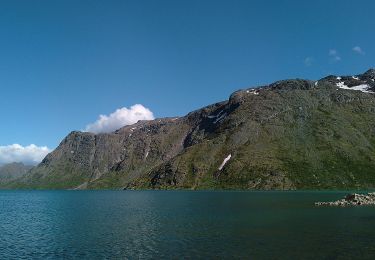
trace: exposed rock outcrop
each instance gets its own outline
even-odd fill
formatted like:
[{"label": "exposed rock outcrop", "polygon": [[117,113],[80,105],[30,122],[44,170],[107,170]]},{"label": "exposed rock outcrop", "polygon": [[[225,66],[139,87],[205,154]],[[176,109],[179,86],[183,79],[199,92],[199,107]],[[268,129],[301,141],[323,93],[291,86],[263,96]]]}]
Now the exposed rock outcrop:
[{"label": "exposed rock outcrop", "polygon": [[349,194],[343,199],[331,202],[316,202],[315,205],[318,206],[344,206],[342,207],[349,206],[372,205],[375,205],[375,192],[371,192],[373,193],[363,194],[359,194],[355,193]]}]

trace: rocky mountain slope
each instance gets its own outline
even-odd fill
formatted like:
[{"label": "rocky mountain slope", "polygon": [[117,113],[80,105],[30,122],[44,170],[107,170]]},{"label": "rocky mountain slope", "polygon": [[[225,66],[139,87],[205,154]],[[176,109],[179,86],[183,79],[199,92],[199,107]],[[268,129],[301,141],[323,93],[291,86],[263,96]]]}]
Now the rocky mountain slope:
[{"label": "rocky mountain slope", "polygon": [[6,184],[15,180],[25,175],[32,167],[33,166],[29,166],[22,164],[24,163],[11,163],[0,166],[0,184]]},{"label": "rocky mountain slope", "polygon": [[124,127],[110,134],[97,134],[78,132],[72,132],[64,139],[56,150],[51,153],[25,176],[12,183],[9,187],[36,188],[66,188],[89,189],[103,188],[152,189],[173,189],[177,188],[190,189],[288,189],[371,188],[375,186],[375,70],[371,69],[363,74],[352,76],[329,76],[318,81],[300,80],[301,79],[279,81],[269,85],[237,91],[230,96],[229,100],[211,105],[192,112],[183,117],[158,119],[150,121],[141,121],[133,125]]}]

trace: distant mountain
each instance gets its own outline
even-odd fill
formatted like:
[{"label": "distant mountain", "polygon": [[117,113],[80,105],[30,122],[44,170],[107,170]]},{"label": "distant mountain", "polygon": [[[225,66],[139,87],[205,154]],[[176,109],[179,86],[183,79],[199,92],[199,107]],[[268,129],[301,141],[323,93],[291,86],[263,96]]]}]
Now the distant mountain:
[{"label": "distant mountain", "polygon": [[25,175],[32,167],[33,166],[29,166],[22,164],[24,163],[11,163],[0,166],[0,184],[5,184],[10,182]]},{"label": "distant mountain", "polygon": [[131,189],[340,189],[375,188],[375,70],[371,69],[363,74],[351,76],[329,76],[317,81],[296,79],[279,81],[269,85],[237,91],[230,96],[229,100],[217,103],[192,112],[183,117],[158,119],[150,121],[141,121],[133,125],[124,127],[110,134],[97,134],[81,132],[72,132],[64,139],[56,150],[51,153],[36,167],[16,182],[12,187],[33,188],[63,188],[96,189],[100,188]]}]

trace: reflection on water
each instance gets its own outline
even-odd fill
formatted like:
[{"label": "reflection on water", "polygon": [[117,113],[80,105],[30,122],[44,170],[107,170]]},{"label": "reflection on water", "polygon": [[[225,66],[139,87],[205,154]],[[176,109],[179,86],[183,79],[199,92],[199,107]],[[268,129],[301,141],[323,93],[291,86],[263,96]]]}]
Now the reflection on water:
[{"label": "reflection on water", "polygon": [[342,197],[344,193],[332,192],[210,192],[168,191],[0,191],[0,259],[18,258],[52,258],[87,258],[91,259],[114,258],[197,258],[281,258],[285,259],[296,258],[372,258],[375,254],[375,246],[372,242],[375,236],[375,207],[338,208],[314,207],[314,201],[334,200]]}]

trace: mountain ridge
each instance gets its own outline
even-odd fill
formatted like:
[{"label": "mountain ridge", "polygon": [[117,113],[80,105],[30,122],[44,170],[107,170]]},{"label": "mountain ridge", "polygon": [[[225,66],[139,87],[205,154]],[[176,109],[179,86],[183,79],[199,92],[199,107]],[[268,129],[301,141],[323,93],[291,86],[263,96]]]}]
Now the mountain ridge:
[{"label": "mountain ridge", "polygon": [[317,81],[299,79],[283,80],[267,85],[235,91],[228,99],[193,111],[182,117],[164,118],[147,121],[140,121],[133,125],[123,127],[110,134],[97,134],[75,131],[71,132],[52,153],[46,156],[42,162],[8,187],[15,188],[97,189],[104,188],[127,189],[313,189],[346,188],[375,188],[375,125],[375,70],[371,69],[362,74],[350,76],[328,76]]},{"label": "mountain ridge", "polygon": [[25,175],[33,166],[26,165],[20,162],[12,162],[14,163],[9,163],[1,165],[0,168],[0,186],[1,184],[3,185],[13,181]]}]

